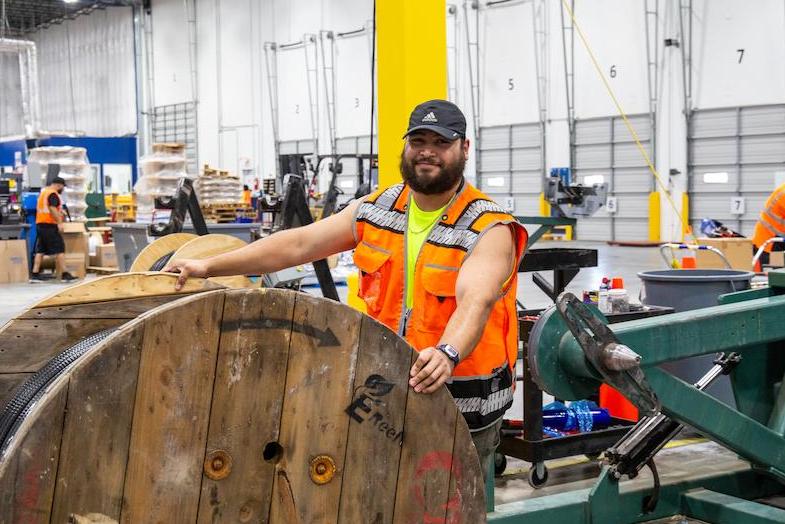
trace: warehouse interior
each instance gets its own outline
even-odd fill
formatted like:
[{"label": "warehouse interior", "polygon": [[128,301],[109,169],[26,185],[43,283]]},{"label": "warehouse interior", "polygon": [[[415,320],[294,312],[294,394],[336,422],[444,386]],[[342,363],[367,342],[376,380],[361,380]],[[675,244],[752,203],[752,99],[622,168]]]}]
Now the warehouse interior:
[{"label": "warehouse interior", "polygon": [[171,0],[0,0],[0,302],[0,522],[518,523],[785,523],[785,169],[785,6],[778,0]]}]

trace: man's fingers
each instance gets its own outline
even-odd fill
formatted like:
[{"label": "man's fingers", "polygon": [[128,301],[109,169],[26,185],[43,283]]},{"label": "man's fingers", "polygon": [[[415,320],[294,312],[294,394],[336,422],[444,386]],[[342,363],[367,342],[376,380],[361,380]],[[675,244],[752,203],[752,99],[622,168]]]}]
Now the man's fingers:
[{"label": "man's fingers", "polygon": [[409,381],[414,386],[431,384],[428,380],[435,372],[439,366],[439,360],[435,358],[431,358],[431,360]]},{"label": "man's fingers", "polygon": [[413,377],[427,364],[431,357],[430,353],[426,351],[418,353],[418,357],[413,365],[410,371],[410,376]]},{"label": "man's fingers", "polygon": [[430,394],[436,391],[446,382],[447,378],[447,374],[443,374],[430,385],[422,390],[422,393],[426,394]]},{"label": "man's fingers", "polygon": [[188,271],[184,268],[180,268],[180,270],[175,286],[175,290],[179,291],[184,285],[188,278]]}]

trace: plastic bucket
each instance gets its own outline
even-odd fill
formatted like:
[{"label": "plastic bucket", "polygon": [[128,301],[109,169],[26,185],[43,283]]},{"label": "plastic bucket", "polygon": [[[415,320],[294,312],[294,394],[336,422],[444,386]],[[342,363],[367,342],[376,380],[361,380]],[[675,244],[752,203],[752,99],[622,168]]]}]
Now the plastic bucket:
[{"label": "plastic bucket", "polygon": [[[747,271],[719,269],[689,269],[685,270],[668,270],[646,271],[637,273],[643,284],[641,299],[644,304],[673,307],[676,312],[698,309],[717,305],[719,295],[749,289],[754,273]],[[710,354],[664,363],[660,367],[687,382],[695,384],[713,365],[714,355]],[[731,407],[736,407],[729,378],[722,375],[712,386],[708,392]]]},{"label": "plastic bucket", "polygon": [[749,289],[754,273],[747,271],[719,269],[690,269],[686,270],[660,270],[639,272],[638,276],[642,281],[641,300],[644,304],[673,307],[676,312],[687,311],[717,305],[719,295]]}]

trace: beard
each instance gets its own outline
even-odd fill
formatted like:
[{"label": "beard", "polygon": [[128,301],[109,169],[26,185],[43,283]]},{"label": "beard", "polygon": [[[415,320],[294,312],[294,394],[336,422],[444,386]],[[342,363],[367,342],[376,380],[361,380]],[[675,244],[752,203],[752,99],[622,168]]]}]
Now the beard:
[{"label": "beard", "polygon": [[407,160],[402,152],[400,164],[400,170],[402,174],[403,181],[413,190],[421,194],[430,195],[444,193],[452,189],[463,176],[466,161],[463,155],[460,155],[455,162],[441,166],[436,162],[430,164],[440,168],[436,175],[429,174],[419,175],[417,173],[416,159]]}]

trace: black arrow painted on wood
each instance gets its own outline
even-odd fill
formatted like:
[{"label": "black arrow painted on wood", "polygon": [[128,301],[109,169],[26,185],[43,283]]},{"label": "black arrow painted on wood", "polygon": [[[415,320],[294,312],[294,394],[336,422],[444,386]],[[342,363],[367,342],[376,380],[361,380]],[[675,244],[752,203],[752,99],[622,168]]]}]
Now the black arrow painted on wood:
[{"label": "black arrow painted on wood", "polygon": [[329,327],[325,331],[309,325],[301,324],[284,319],[244,319],[235,321],[226,321],[222,323],[222,331],[236,331],[242,329],[289,329],[314,339],[318,341],[318,347],[333,346],[340,346],[340,341]]}]

